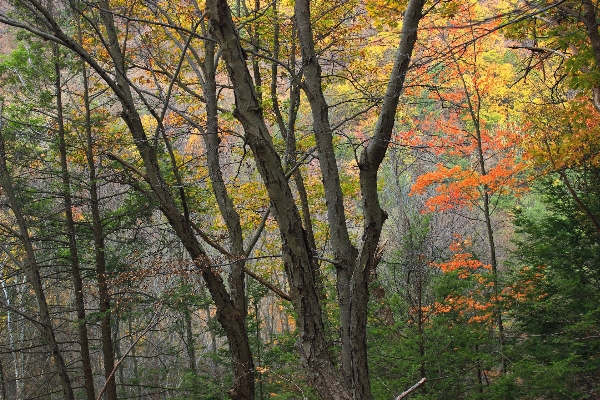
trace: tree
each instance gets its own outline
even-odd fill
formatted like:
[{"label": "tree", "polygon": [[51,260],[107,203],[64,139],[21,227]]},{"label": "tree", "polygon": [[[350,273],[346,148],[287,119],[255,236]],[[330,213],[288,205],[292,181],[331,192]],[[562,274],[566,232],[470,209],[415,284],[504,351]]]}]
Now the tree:
[{"label": "tree", "polygon": [[[599,69],[600,65],[600,37],[597,20],[598,10],[597,3],[592,0],[578,0],[562,2],[557,4],[546,1],[537,1],[525,4],[526,8],[531,10],[536,16],[532,18],[524,18],[521,22],[510,27],[507,32],[511,37],[522,40],[527,38],[528,42],[513,46],[530,52],[524,72],[523,78],[527,77],[530,72],[540,70],[549,81],[551,86],[555,86],[566,78],[566,83],[574,89],[586,94],[597,109],[600,109]],[[546,75],[546,70],[553,71],[553,76],[559,79],[553,80],[550,74]]]},{"label": "tree", "polygon": [[[516,208],[517,248],[511,262],[514,272],[504,294],[510,302],[509,314],[514,318],[521,336],[515,339],[510,349],[511,357],[515,362],[513,384],[516,389],[516,396],[524,398],[535,398],[541,396],[560,396],[567,392],[574,397],[593,396],[597,391],[598,366],[595,355],[598,351],[599,303],[596,287],[599,277],[597,240],[598,233],[586,214],[582,211],[558,173],[553,173],[542,179],[535,188],[540,194],[540,203],[536,207]],[[596,213],[598,194],[598,169],[592,169],[585,172],[567,171],[569,181],[577,184],[577,194]]]},{"label": "tree", "polygon": [[[426,212],[441,211],[468,212],[473,209],[477,214],[472,216],[483,224],[485,231],[486,260],[491,267],[495,327],[501,355],[504,341],[504,327],[499,300],[500,287],[499,278],[499,262],[493,215],[502,197],[518,195],[521,190],[519,173],[523,168],[518,144],[522,135],[516,125],[509,123],[507,114],[519,108],[515,105],[516,94],[505,86],[513,74],[513,66],[500,58],[507,57],[503,50],[496,50],[493,55],[487,50],[496,47],[501,38],[491,34],[480,40],[475,40],[480,30],[493,30],[496,22],[480,25],[475,30],[473,22],[481,11],[477,6],[465,5],[461,13],[454,17],[457,25],[467,27],[466,32],[458,31],[450,35],[441,32],[439,41],[450,48],[447,61],[437,66],[448,72],[440,85],[432,88],[431,96],[437,99],[445,110],[436,113],[422,125],[432,127],[432,135],[425,139],[427,149],[441,158],[434,171],[420,175],[412,189],[412,194],[424,194],[429,187],[435,187],[435,192],[425,201]],[[452,262],[458,267],[461,263],[468,267],[470,258],[453,251],[454,257],[462,255]],[[506,360],[502,358],[502,371],[506,372]],[[465,41],[467,45],[461,46],[456,45]]]},{"label": "tree", "polygon": [[592,1],[567,1],[556,5],[543,1],[530,4],[541,17],[523,21],[513,26],[508,32],[511,37],[520,40],[533,38],[530,42],[512,46],[530,52],[522,79],[530,79],[541,83],[539,91],[532,96],[533,107],[528,118],[531,139],[528,143],[528,150],[534,164],[548,172],[557,171],[576,202],[600,233],[600,223],[588,206],[578,196],[565,171],[569,169],[582,170],[598,165],[597,148],[598,144],[595,133],[600,105],[600,37],[597,20],[598,6]]},{"label": "tree", "polygon": [[[205,26],[193,10],[200,10],[197,4],[191,4],[191,19],[180,27],[167,18],[156,22],[186,38],[168,86],[156,85],[166,95],[159,99],[169,102],[171,90],[192,47],[192,40],[198,37],[196,30],[200,25],[208,37],[204,42],[204,77],[214,79],[215,73],[206,63],[213,62],[212,44],[216,38],[232,85],[235,98],[234,117],[244,126],[243,138],[250,148],[270,201],[281,238],[282,256],[290,290],[289,296],[297,314],[298,347],[312,383],[324,399],[371,398],[366,349],[366,323],[369,275],[377,262],[376,252],[386,214],[380,207],[377,188],[377,174],[391,136],[399,97],[402,90],[424,5],[422,0],[410,0],[406,8],[402,33],[393,68],[372,136],[361,152],[358,162],[364,222],[362,236],[357,245],[352,245],[348,234],[333,142],[333,130],[328,117],[318,56],[315,49],[311,12],[308,2],[296,2],[296,27],[302,52],[303,86],[311,107],[331,230],[330,241],[338,273],[339,301],[342,331],[342,379],[340,379],[330,352],[330,345],[325,331],[321,296],[315,285],[317,264],[285,172],[264,117],[256,88],[260,82],[253,81],[229,7],[224,1],[207,1],[206,8],[210,29]],[[217,309],[217,317],[228,338],[235,378],[231,395],[235,399],[254,398],[254,365],[245,324],[246,307],[244,299],[243,278],[244,268],[238,233],[239,226],[227,195],[219,190],[218,165],[213,162],[211,182],[229,232],[230,250],[217,245],[192,222],[193,212],[188,206],[189,197],[184,187],[176,155],[164,130],[166,113],[169,103],[159,103],[152,108],[143,88],[133,85],[128,43],[135,38],[128,35],[128,27],[141,27],[143,20],[136,14],[145,9],[156,18],[168,8],[160,4],[139,5],[128,10],[104,1],[87,5],[82,3],[71,9],[67,3],[54,7],[66,16],[79,14],[88,24],[99,47],[97,53],[75,39],[67,24],[57,19],[38,1],[19,1],[13,15],[3,12],[0,19],[3,23],[25,29],[42,38],[62,45],[84,60],[104,82],[122,106],[121,115],[129,130],[140,159],[139,167],[115,155],[124,168],[141,178],[137,188],[156,203],[185,247],[202,275]],[[218,270],[212,267],[213,261],[201,244],[200,238],[228,256],[237,267],[231,268],[228,290]],[[209,122],[216,114],[208,78],[204,92]],[[154,136],[143,123],[141,103],[156,120]],[[167,155],[166,161],[158,153],[160,140]]]},{"label": "tree", "polygon": [[[41,320],[28,317],[40,331],[44,340],[50,351],[62,389],[65,399],[74,399],[73,390],[64,357],[58,343],[40,273],[40,268],[27,221],[23,213],[13,185],[11,175],[8,168],[7,155],[5,142],[2,131],[0,133],[0,182],[7,198],[17,226],[19,238],[25,255],[22,260],[14,256],[13,260],[25,273],[35,295]],[[0,126],[1,131],[5,126]]]}]

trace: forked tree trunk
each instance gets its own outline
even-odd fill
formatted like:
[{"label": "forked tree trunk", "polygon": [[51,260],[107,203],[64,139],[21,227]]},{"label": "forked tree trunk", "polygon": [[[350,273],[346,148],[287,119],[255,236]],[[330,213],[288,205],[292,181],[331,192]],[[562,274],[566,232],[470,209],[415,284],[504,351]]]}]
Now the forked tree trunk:
[{"label": "forked tree trunk", "polygon": [[[342,269],[341,277],[349,283],[349,300],[340,313],[345,312],[349,328],[344,352],[350,352],[350,364],[341,379],[329,354],[329,344],[325,336],[321,304],[315,285],[315,266],[302,224],[279,158],[271,140],[236,31],[226,2],[222,0],[208,0],[207,9],[212,31],[220,46],[234,90],[236,107],[234,115],[243,125],[247,141],[251,148],[274,210],[282,240],[283,259],[291,290],[292,301],[298,315],[297,323],[299,334],[298,347],[311,381],[321,396],[328,399],[371,399],[366,352],[366,316],[368,297],[368,277],[373,264],[385,215],[380,207],[377,192],[377,172],[385,154],[391,136],[396,109],[408,67],[424,1],[411,1],[408,6],[401,40],[393,72],[373,138],[361,156],[360,165],[360,178],[365,218],[365,227],[360,248],[357,252],[346,238],[345,218],[337,168],[331,142],[332,132],[328,125],[327,106],[322,95],[319,78],[319,66],[311,52],[310,14],[306,3],[300,0],[296,7],[299,36],[305,35],[303,54],[305,71],[312,69],[312,78],[307,77],[307,94],[313,110],[313,120],[328,203],[328,213],[332,239],[334,252],[340,259],[335,261]],[[351,373],[352,387],[348,387]]]},{"label": "forked tree trunk", "polygon": [[330,231],[330,240],[336,265],[341,334],[341,356],[342,372],[345,383],[351,387],[354,398],[371,399],[366,342],[366,332],[369,276],[376,263],[374,258],[379,242],[382,226],[386,216],[379,204],[377,189],[377,173],[390,140],[397,106],[415,41],[424,1],[409,1],[404,18],[401,40],[379,119],[370,142],[361,155],[359,166],[364,216],[364,229],[359,251],[352,245],[348,233],[339,176],[333,145],[333,134],[328,113],[328,105],[323,92],[321,70],[315,48],[310,15],[310,3],[306,0],[298,0],[295,4],[295,15],[302,52],[305,81],[304,89],[311,106],[314,132],[319,154],[319,161],[324,185]]}]

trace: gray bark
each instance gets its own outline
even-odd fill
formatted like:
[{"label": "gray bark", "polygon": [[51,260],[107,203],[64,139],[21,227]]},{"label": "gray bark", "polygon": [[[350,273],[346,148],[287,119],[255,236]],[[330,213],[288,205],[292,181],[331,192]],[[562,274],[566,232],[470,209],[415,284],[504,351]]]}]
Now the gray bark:
[{"label": "gray bark", "polygon": [[225,1],[219,0],[208,0],[207,9],[212,31],[220,46],[229,76],[235,88],[235,107],[234,115],[243,125],[247,141],[252,151],[260,173],[269,195],[282,239],[282,250],[284,264],[290,285],[292,301],[298,313],[299,349],[303,362],[309,370],[309,377],[323,398],[332,399],[350,399],[349,391],[337,380],[337,373],[329,354],[319,299],[314,280],[314,266],[300,216],[285,175],[280,158],[276,152],[262,114],[262,110],[258,101],[252,78],[246,64],[245,54],[242,49],[231,18],[230,10]]},{"label": "gray bark", "polygon": [[352,342],[350,334],[350,280],[353,274],[357,251],[350,240],[346,223],[346,217],[336,157],[333,146],[333,134],[328,113],[329,108],[323,92],[321,70],[315,48],[310,15],[310,5],[308,0],[298,0],[295,4],[295,16],[302,55],[302,62],[305,80],[303,87],[311,107],[313,122],[313,131],[316,139],[319,158],[319,163],[324,185],[331,244],[337,273],[337,285],[340,319],[341,357],[342,373],[346,386],[353,387],[352,371],[353,365],[351,346]]},{"label": "gray bark", "polygon": [[[275,213],[283,243],[282,251],[294,306],[298,312],[299,348],[304,364],[309,368],[309,377],[323,398],[370,398],[370,392],[366,354],[366,312],[368,297],[367,285],[370,269],[373,265],[385,214],[380,208],[377,192],[377,171],[382,161],[391,136],[396,108],[408,67],[424,1],[411,1],[407,9],[405,23],[393,73],[374,135],[361,157],[361,187],[366,220],[362,243],[350,282],[350,336],[356,340],[351,346],[353,386],[352,391],[347,387],[346,380],[338,378],[328,353],[318,295],[314,288],[315,267],[297,209],[286,181],[281,162],[273,147],[262,113],[241,46],[231,19],[230,12],[225,1],[213,0],[207,3],[212,30],[222,50],[229,76],[234,86],[236,108],[234,114],[244,127],[246,138],[252,150],[262,178],[267,188]],[[336,194],[340,191],[335,157],[320,161],[330,183],[329,195],[332,200],[329,222],[336,225],[332,229],[339,229],[332,240],[344,242],[345,219],[343,215],[343,199]],[[331,129],[327,132],[327,109],[325,101],[318,98],[322,91],[314,85],[309,88],[306,82],[307,91],[316,96],[313,117],[319,145],[324,158],[329,158],[333,153],[331,143]],[[311,67],[310,52],[304,55],[305,71]],[[297,10],[296,17],[299,25],[309,17],[309,13],[302,19]],[[313,66],[313,78],[319,75],[318,64]],[[306,7],[299,10],[306,13]]]},{"label": "gray bark", "polygon": [[424,1],[410,1],[405,14],[401,41],[380,115],[373,136],[361,155],[360,164],[360,177],[365,223],[359,253],[349,240],[333,142],[333,134],[328,114],[328,107],[322,88],[321,70],[315,50],[310,18],[310,6],[307,0],[297,0],[295,9],[302,52],[305,81],[304,90],[311,105],[313,120],[313,129],[316,138],[327,203],[328,218],[331,234],[330,240],[336,263],[342,346],[341,360],[344,379],[347,385],[352,385],[354,398],[371,398],[366,346],[366,326],[369,273],[375,266],[374,257],[379,241],[382,226],[386,216],[380,206],[377,191],[377,173],[390,140],[398,102],[416,39],[417,29]]}]

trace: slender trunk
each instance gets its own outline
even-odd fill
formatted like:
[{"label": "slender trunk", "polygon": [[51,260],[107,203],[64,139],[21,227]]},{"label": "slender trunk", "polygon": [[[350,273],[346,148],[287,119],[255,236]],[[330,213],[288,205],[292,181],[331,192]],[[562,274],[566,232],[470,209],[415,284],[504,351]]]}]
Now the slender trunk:
[{"label": "slender trunk", "polygon": [[82,67],[83,85],[83,96],[85,112],[86,154],[88,167],[90,206],[92,217],[92,225],[96,271],[96,278],[99,294],[99,310],[102,317],[101,322],[101,338],[103,358],[104,375],[108,382],[105,392],[109,400],[117,400],[117,391],[114,373],[111,377],[115,364],[114,344],[112,338],[110,307],[110,292],[106,267],[106,253],[97,183],[97,176],[95,158],[93,151],[94,143],[92,128],[88,78],[85,63]]},{"label": "slender trunk", "polygon": [[[493,281],[494,301],[495,306],[494,309],[495,317],[498,328],[498,337],[499,349],[502,360],[502,372],[506,374],[507,368],[507,361],[504,355],[503,349],[504,345],[504,330],[502,316],[500,309],[499,298],[498,265],[496,254],[496,249],[491,216],[489,192],[488,186],[484,184],[483,191],[483,208],[490,255],[490,261]],[[478,159],[480,167],[480,173],[482,177],[487,175],[483,150],[483,146],[478,115],[474,121],[476,133]]]},{"label": "slender trunk", "polygon": [[25,249],[26,259],[22,266],[34,291],[38,306],[40,318],[40,322],[37,326],[41,333],[44,340],[50,349],[53,363],[60,380],[63,393],[65,400],[74,400],[74,395],[64,358],[57,341],[44,290],[39,267],[29,232],[28,226],[13,188],[11,178],[7,166],[6,153],[4,139],[2,132],[3,127],[2,122],[2,110],[0,105],[0,182],[9,205],[12,210],[17,223],[20,239]]},{"label": "slender trunk", "polygon": [[[134,310],[130,309],[128,317],[129,344],[129,348],[131,348],[130,357],[133,363],[133,369],[132,367],[133,376],[136,381],[139,379],[138,362],[136,345],[135,347],[136,342],[133,333],[133,319],[132,315]],[[142,387],[138,383],[137,388],[137,398],[142,399],[141,391]]]},{"label": "slender trunk", "polygon": [[[255,26],[251,35],[251,40],[254,52],[254,53],[251,57],[254,82],[256,92],[259,103],[262,103],[262,79],[261,75],[260,70],[259,60],[257,56],[260,50],[260,39],[259,30],[257,26]],[[253,18],[257,20],[257,14],[260,9],[260,0],[254,0]]]},{"label": "slender trunk", "polygon": [[[214,328],[209,330],[210,336],[210,350],[213,355],[217,355],[217,346],[216,333],[214,332]],[[207,326],[211,326],[213,319],[210,307],[211,306],[207,304],[205,311],[207,316],[206,321],[207,319]],[[211,363],[215,366],[214,362],[214,358],[211,358]]]},{"label": "slender trunk", "polygon": [[244,345],[232,353],[234,357],[233,362],[237,369],[236,378],[238,382],[236,386],[244,389],[240,391],[240,398],[254,398],[255,393],[254,364],[246,330],[247,306],[245,288],[245,277],[244,268],[246,263],[244,255],[242,229],[239,216],[225,186],[219,160],[218,112],[217,107],[216,78],[216,67],[214,63],[214,42],[205,41],[205,61],[203,65],[205,76],[205,84],[204,91],[205,95],[208,121],[206,134],[203,136],[206,148],[209,172],[212,186],[221,214],[225,220],[229,236],[231,254],[239,259],[232,262],[229,278],[229,283],[231,294],[231,299],[236,310],[239,315],[236,322],[240,334],[239,339],[244,342]]},{"label": "slender trunk", "polygon": [[60,61],[60,55],[58,45],[54,44],[53,49],[55,72],[55,82],[59,147],[62,182],[62,187],[64,202],[70,261],[75,299],[75,303],[77,318],[77,327],[79,338],[80,351],[82,362],[82,366],[86,396],[88,400],[95,400],[95,392],[86,319],[86,315],[83,291],[83,282],[80,271],[78,250],[76,240],[75,225],[73,215],[73,206],[70,186],[71,186],[67,160],[67,154],[63,113]]},{"label": "slender trunk", "polygon": [[195,376],[197,376],[197,365],[195,347],[195,342],[192,325],[192,313],[188,307],[189,306],[185,306],[184,314],[185,330],[185,341],[186,349],[189,359],[189,365],[190,369]]},{"label": "slender trunk", "polygon": [[[359,161],[359,174],[364,220],[363,234],[358,257],[351,281],[351,340],[353,347],[354,385],[356,398],[362,393],[370,393],[370,384],[366,354],[366,329],[368,294],[368,278],[371,271],[376,265],[377,261],[374,256],[378,248],[382,227],[387,215],[380,205],[377,186],[379,168],[384,158],[392,136],[398,102],[403,89],[412,54],[417,38],[418,26],[422,16],[425,0],[409,0],[404,15],[400,41],[386,91],[376,125],[368,143],[361,153]],[[355,357],[361,358],[360,362],[354,362]]]},{"label": "slender trunk", "polygon": [[[419,349],[420,363],[420,379],[426,378],[425,351],[424,317],[423,312],[423,266],[419,264],[418,268],[417,285],[417,304],[418,310],[417,314],[418,320]],[[423,394],[426,394],[426,385],[423,385],[421,390]]]},{"label": "slender trunk", "polygon": [[[211,183],[220,212],[224,219],[227,227],[229,237],[231,254],[240,259],[233,262],[229,277],[229,284],[232,298],[242,318],[246,319],[247,311],[244,269],[245,265],[243,243],[243,237],[239,214],[238,214],[226,188],[219,159],[219,147],[220,143],[218,121],[216,72],[215,57],[215,43],[211,41],[205,41],[205,59],[202,66],[204,74],[204,84],[203,91],[206,99],[207,123],[206,132],[203,136],[206,152]],[[249,363],[246,359],[243,363]]]},{"label": "slender trunk", "polygon": [[[499,350],[501,357],[501,369],[502,373],[506,373],[507,369],[507,361],[504,355],[503,349],[504,343],[504,330],[502,316],[500,308],[499,299],[498,266],[491,214],[489,188],[485,183],[482,190],[483,208],[482,206],[487,235],[493,287],[494,295],[494,318],[497,325]],[[475,99],[470,93],[466,82],[457,60],[455,59],[462,85],[466,96],[468,111],[475,130],[475,137],[477,144],[476,154],[478,162],[480,175],[484,178],[487,174],[480,121],[480,113],[481,99],[479,91],[475,86]],[[478,104],[473,104],[475,100]]]},{"label": "slender trunk", "polygon": [[[256,332],[257,350],[256,355],[257,353],[257,362],[259,369],[262,365],[262,361],[261,356],[262,358],[261,350],[262,346],[261,331],[261,321],[259,313],[259,304],[258,300],[255,300],[254,308],[255,316]],[[258,376],[259,392],[259,400],[263,400],[264,398],[263,389],[263,385],[262,372],[259,372]]]},{"label": "slender trunk", "polygon": [[[12,389],[10,388],[9,393],[14,394],[14,398],[19,399],[22,397],[21,384],[23,381],[19,372],[19,358],[16,352],[12,351],[13,358],[14,380],[11,379],[12,385]],[[9,349],[15,349],[15,341],[13,332],[12,311],[8,310],[6,312],[6,329],[8,333]],[[2,288],[5,300],[5,301],[10,307],[13,304],[6,282],[4,278],[2,278]],[[17,296],[16,302],[18,305],[19,299]],[[23,352],[20,353],[21,357],[23,356]]]},{"label": "slender trunk", "polygon": [[[292,25],[292,39],[289,64],[294,72],[290,79],[288,118],[287,123],[284,121],[279,104],[277,86],[278,88],[278,64],[274,61],[271,66],[271,83],[270,92],[273,112],[282,137],[285,139],[286,149],[284,160],[284,167],[286,171],[295,168],[292,177],[297,190],[300,203],[303,226],[306,232],[306,237],[312,254],[316,252],[316,245],[308,200],[308,196],[300,168],[296,168],[297,159],[296,150],[295,126],[300,102],[300,90],[299,83],[301,76],[297,75],[295,71],[296,57],[296,45],[297,33],[296,24]],[[272,5],[274,17],[274,33],[272,59],[279,59],[280,46],[279,39],[279,17],[277,7],[277,1],[274,1]],[[319,268],[315,268],[315,278],[323,301],[324,300],[323,285],[322,279]]]},{"label": "slender trunk", "polygon": [[0,385],[1,391],[0,389],[1,400],[7,400],[7,390],[6,386],[7,382],[7,379],[5,375],[4,366],[2,362],[2,359],[0,359]]},{"label": "slender trunk", "polygon": [[479,388],[478,389],[480,397],[478,398],[483,399],[483,372],[481,368],[481,361],[479,358],[479,344],[475,345],[475,352],[477,355],[477,379]]},{"label": "slender trunk", "polygon": [[[113,328],[112,331],[112,342],[114,345],[113,352],[115,360],[123,360],[123,355],[121,349],[120,328],[121,330],[121,318],[119,314],[115,313],[111,319]],[[125,382],[124,367],[124,363],[120,362],[115,363],[117,370],[113,375],[119,375],[119,381],[121,385]],[[115,384],[117,382],[115,377]]]}]

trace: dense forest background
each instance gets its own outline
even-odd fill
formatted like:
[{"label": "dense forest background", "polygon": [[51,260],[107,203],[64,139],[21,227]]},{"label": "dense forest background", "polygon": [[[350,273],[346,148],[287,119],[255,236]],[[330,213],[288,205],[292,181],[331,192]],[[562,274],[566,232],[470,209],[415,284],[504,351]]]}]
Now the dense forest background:
[{"label": "dense forest background", "polygon": [[406,399],[600,399],[600,63],[599,2],[592,0],[347,0],[65,1],[4,0],[0,6],[0,399]]}]

